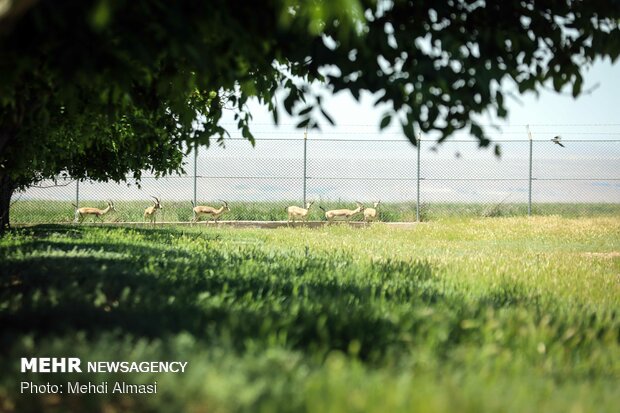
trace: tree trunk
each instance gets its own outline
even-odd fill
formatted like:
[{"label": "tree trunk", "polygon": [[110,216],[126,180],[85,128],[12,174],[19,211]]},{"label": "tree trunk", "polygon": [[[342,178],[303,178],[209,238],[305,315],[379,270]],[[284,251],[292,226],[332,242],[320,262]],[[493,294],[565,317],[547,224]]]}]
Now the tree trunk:
[{"label": "tree trunk", "polygon": [[15,188],[14,184],[8,174],[0,174],[0,236],[3,235],[6,230],[10,229],[10,211],[11,199]]}]

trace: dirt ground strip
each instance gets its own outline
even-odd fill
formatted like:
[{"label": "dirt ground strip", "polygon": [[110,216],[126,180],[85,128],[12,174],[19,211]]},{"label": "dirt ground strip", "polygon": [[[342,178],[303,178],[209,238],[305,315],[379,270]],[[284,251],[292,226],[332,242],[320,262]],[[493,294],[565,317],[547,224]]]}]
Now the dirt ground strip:
[{"label": "dirt ground strip", "polygon": [[620,256],[620,252],[618,251],[613,251],[611,252],[589,252],[583,253],[584,256],[596,258],[607,258],[605,259],[619,258]]},{"label": "dirt ground strip", "polygon": [[[292,223],[288,224],[287,221],[249,221],[235,220],[233,221],[224,221],[212,222],[202,221],[197,223],[193,223],[185,221],[180,221],[176,222],[170,221],[156,222],[155,226],[166,225],[199,226],[226,226],[242,228],[277,228],[290,226],[291,228],[296,227],[318,228],[327,225],[349,225],[355,227],[366,227],[374,225],[384,225],[397,228],[407,229],[411,229],[421,223],[415,222],[383,222],[367,223],[360,221],[355,221],[349,222],[343,221],[330,224],[326,221],[313,221]],[[153,226],[148,222],[109,222],[99,223],[96,222],[92,223],[84,223],[78,225],[99,226]]]}]

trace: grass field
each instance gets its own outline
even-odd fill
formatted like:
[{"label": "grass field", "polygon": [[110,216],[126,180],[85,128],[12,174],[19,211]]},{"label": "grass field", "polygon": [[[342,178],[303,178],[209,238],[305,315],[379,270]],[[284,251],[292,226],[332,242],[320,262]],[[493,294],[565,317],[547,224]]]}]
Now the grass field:
[{"label": "grass field", "polygon": [[[272,230],[223,228],[114,228],[46,225],[15,229],[0,240],[0,407],[2,412],[172,412],[528,412],[615,412],[620,402],[620,220],[616,217],[571,219],[553,216],[526,218],[447,219],[418,225],[412,230],[397,230],[380,224],[358,230],[345,225],[319,229],[283,228]],[[189,362],[187,374],[19,374],[19,357],[72,356],[88,361],[103,360],[135,361],[180,360]],[[135,383],[158,382],[158,395],[19,395],[19,382],[124,381]]]},{"label": "grass field", "polygon": [[[526,216],[528,212],[527,204],[521,203],[422,203],[420,213],[422,222],[453,217],[501,217]],[[11,222],[18,225],[25,224],[55,223],[60,224],[72,223],[74,216],[74,209],[70,202],[54,201],[18,200],[11,209]],[[250,220],[281,221],[287,219],[286,207],[290,205],[301,205],[301,201],[289,201],[259,202],[230,202],[231,211],[222,215],[221,220]],[[533,205],[532,212],[536,215],[558,215],[571,218],[579,217],[620,216],[620,203],[548,203]],[[153,204],[148,201],[115,201],[116,210],[101,218],[106,222],[143,222],[143,212],[146,207]],[[407,222],[416,221],[416,202],[403,202],[401,203],[381,203],[378,209],[382,222]],[[162,201],[164,209],[158,212],[157,221],[179,222],[192,220],[192,208],[189,200],[185,202]],[[309,220],[325,220],[319,205],[327,209],[346,208],[355,209],[355,202],[317,201],[309,213]],[[82,201],[79,206],[106,208],[106,202]],[[205,203],[219,207],[220,202],[214,201]],[[93,222],[96,218],[88,217],[85,222]],[[372,207],[372,202],[365,202],[366,207]],[[357,215],[355,219],[361,219],[362,215]]]}]

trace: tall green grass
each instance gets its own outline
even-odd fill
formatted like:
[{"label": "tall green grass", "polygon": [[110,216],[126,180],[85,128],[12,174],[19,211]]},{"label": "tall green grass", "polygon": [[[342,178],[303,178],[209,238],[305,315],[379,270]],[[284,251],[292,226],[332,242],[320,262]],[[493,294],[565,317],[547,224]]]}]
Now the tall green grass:
[{"label": "tall green grass", "polygon": [[[528,212],[527,204],[519,203],[429,203],[423,202],[420,209],[420,217],[422,221],[431,221],[453,217],[499,217],[526,216]],[[11,207],[11,222],[18,225],[47,223],[68,224],[74,221],[74,209],[70,202],[53,201],[20,200]],[[220,220],[245,220],[278,221],[287,220],[286,206],[302,204],[298,201],[288,200],[269,202],[230,202],[231,211],[221,215]],[[542,216],[557,215],[572,218],[579,217],[620,216],[620,204],[606,203],[550,203],[546,204],[533,204],[533,214]],[[115,201],[116,211],[102,217],[103,222],[143,222],[144,209],[153,204],[148,201]],[[400,203],[381,203],[378,208],[380,220],[384,222],[409,222],[416,221],[416,204],[409,202]],[[176,202],[163,200],[164,209],[157,212],[156,221],[180,222],[192,220],[192,207],[190,201]],[[355,203],[340,201],[317,201],[311,209],[308,219],[317,221],[326,219],[319,206],[329,209],[346,208],[355,209]],[[102,209],[106,207],[106,202],[83,201],[80,206],[98,207]],[[200,204],[207,204],[219,207],[220,203],[216,201],[212,202],[199,201]],[[93,217],[87,217],[84,222],[101,222]],[[361,213],[353,219],[362,220]],[[370,201],[364,205],[373,206]]]},{"label": "tall green grass", "polygon": [[[38,226],[15,230],[0,239],[0,340],[1,344],[0,405],[7,412],[99,411],[346,412],[433,412],[615,411],[620,401],[620,299],[619,218],[568,219],[555,216],[527,218],[450,219],[402,230],[376,225],[361,229],[339,226],[318,229],[284,228],[272,230],[221,228],[117,228],[61,226]],[[42,375],[18,373],[20,356],[77,356],[85,360],[181,360],[190,362],[187,374],[70,374]],[[19,395],[19,381],[49,382],[123,380],[133,383],[158,381],[158,395]]]}]

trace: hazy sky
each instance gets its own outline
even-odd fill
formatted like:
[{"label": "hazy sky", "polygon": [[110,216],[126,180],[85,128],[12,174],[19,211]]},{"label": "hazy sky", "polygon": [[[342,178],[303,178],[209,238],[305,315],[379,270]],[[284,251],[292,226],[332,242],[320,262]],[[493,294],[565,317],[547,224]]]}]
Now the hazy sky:
[{"label": "hazy sky", "polygon": [[[484,124],[498,124],[502,133],[491,127],[486,128],[492,139],[522,141],[501,143],[503,155],[499,161],[490,150],[480,150],[475,142],[462,142],[474,139],[465,131],[456,133],[452,141],[445,142],[437,152],[430,151],[431,143],[423,143],[421,175],[426,178],[425,196],[445,200],[496,200],[511,192],[513,201],[523,201],[527,195],[527,185],[523,182],[490,182],[488,188],[481,187],[482,183],[437,181],[431,186],[432,178],[458,178],[527,179],[529,146],[526,125],[530,126],[535,141],[533,152],[533,177],[538,180],[533,191],[537,201],[590,201],[620,202],[620,183],[614,179],[620,178],[620,63],[600,60],[584,72],[584,91],[590,91],[575,99],[568,90],[558,95],[551,87],[542,90],[538,96],[534,93],[519,95],[514,85],[506,84],[519,99],[506,98],[510,117],[500,122],[484,116],[479,120]],[[309,192],[311,196],[358,196],[362,190],[369,198],[411,199],[411,189],[388,179],[415,175],[415,149],[406,142],[397,122],[381,133],[378,126],[386,108],[373,108],[371,95],[364,96],[361,102],[356,102],[347,92],[325,99],[326,109],[336,122],[334,128],[323,123],[321,131],[308,131],[308,175],[315,178]],[[257,105],[251,105],[257,146],[253,149],[244,141],[229,142],[226,149],[212,148],[200,154],[210,159],[204,165],[219,165],[206,176],[233,169],[236,176],[276,176],[296,174],[302,170],[301,160],[303,131],[294,129],[295,121],[280,113],[281,125],[274,127],[271,114]],[[328,142],[324,139],[402,140],[400,142]],[[558,133],[567,142],[565,149],[553,144],[549,140]],[[347,177],[381,177],[389,180],[346,181]],[[321,176],[339,177],[345,181],[321,181]],[[269,140],[287,138],[299,139],[299,143]],[[576,142],[576,140],[613,140],[618,142]],[[281,188],[283,193],[294,185],[288,183]],[[230,158],[238,158],[238,166],[231,165]],[[423,140],[434,140],[434,136],[423,136]],[[261,185],[250,184],[255,191]],[[240,138],[239,134],[233,132],[233,137]],[[264,197],[274,196],[265,192]]]},{"label": "hazy sky", "polygon": [[[617,132],[615,138],[620,139],[620,61],[613,64],[608,60],[598,61],[584,73],[584,83],[583,90],[588,90],[598,85],[592,92],[574,99],[570,94],[570,88],[564,94],[558,94],[550,87],[541,91],[538,97],[533,93],[518,95],[514,86],[510,87],[520,99],[505,98],[509,112],[508,119],[497,122],[505,133],[512,134],[514,138],[526,138],[525,125],[530,124],[535,139],[548,138],[560,133],[567,139],[595,139],[593,132],[606,132],[605,139],[611,138],[610,133]],[[321,133],[314,131],[309,132],[316,138],[334,136],[355,138],[357,132],[379,136],[378,126],[385,110],[372,107],[372,97],[365,95],[361,102],[356,102],[347,91],[326,99],[325,104],[328,111],[337,124],[334,128],[324,124]],[[263,108],[256,104],[251,104],[257,136],[261,138],[261,132],[294,132],[294,121],[281,112],[281,125],[277,127],[273,126],[272,116]],[[394,138],[396,134],[402,135],[395,124],[382,135],[386,138]],[[480,121],[487,124],[493,121],[485,116]],[[304,133],[300,131],[295,135],[302,137]],[[489,133],[497,133],[492,129],[488,129]],[[585,135],[578,132],[589,132]]]},{"label": "hazy sky", "polygon": [[543,91],[538,99],[532,94],[525,94],[522,104],[515,102],[511,103],[509,123],[514,124],[615,124],[620,124],[620,61],[612,65],[610,61],[599,61],[585,73],[584,91],[598,84],[599,86],[589,94],[581,96],[575,99],[571,96],[559,95],[553,91]]},{"label": "hazy sky", "polygon": [[[519,101],[508,99],[509,118],[499,123],[503,133],[487,128],[493,139],[520,141],[502,143],[503,159],[497,159],[490,150],[480,150],[478,146],[466,132],[459,133],[435,152],[431,151],[432,142],[423,142],[421,155],[422,199],[426,201],[465,201],[498,202],[510,195],[510,202],[526,202],[529,146],[525,124],[530,124],[534,140],[533,154],[534,202],[620,202],[620,121],[620,62],[613,65],[608,61],[599,61],[584,74],[584,91],[599,85],[592,93],[573,99],[568,92],[560,95],[543,89],[538,97],[531,93],[519,97]],[[416,149],[407,143],[397,123],[381,134],[378,126],[385,110],[371,107],[372,98],[366,95],[359,104],[346,92],[325,100],[327,110],[337,123],[334,128],[326,124],[321,132],[309,131],[308,150],[308,196],[314,199],[415,200]],[[299,198],[302,193],[303,159],[303,131],[294,128],[295,121],[281,114],[281,126],[274,127],[271,114],[256,104],[251,104],[256,147],[241,139],[228,141],[225,149],[214,146],[200,151],[198,199],[259,200],[279,200]],[[144,179],[142,189],[113,184],[84,184],[79,187],[83,200],[99,200],[104,193],[107,199],[148,199],[151,193],[167,199],[191,199],[193,186],[191,176],[159,180]],[[69,201],[75,198],[75,185],[54,189],[29,189],[24,198],[43,198]],[[560,133],[567,142],[564,149],[548,140]],[[575,142],[575,140],[603,140],[615,139],[619,142]],[[187,171],[192,175],[193,158],[189,157]],[[241,138],[230,123],[232,138]],[[354,139],[372,140],[368,142],[346,141]],[[489,124],[492,120],[483,118],[481,122]],[[455,177],[467,181],[449,181]],[[277,139],[294,139],[285,142]]]}]

